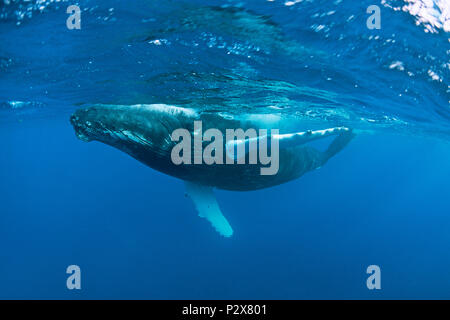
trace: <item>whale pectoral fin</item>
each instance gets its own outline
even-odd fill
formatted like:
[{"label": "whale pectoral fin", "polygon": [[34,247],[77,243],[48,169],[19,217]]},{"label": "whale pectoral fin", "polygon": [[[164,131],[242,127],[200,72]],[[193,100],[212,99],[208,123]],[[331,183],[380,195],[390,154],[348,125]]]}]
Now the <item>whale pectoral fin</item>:
[{"label": "whale pectoral fin", "polygon": [[325,161],[326,161],[338,153],[347,146],[350,141],[355,137],[355,133],[351,130],[346,130],[348,131],[343,131],[339,133],[339,134],[333,141],[329,146],[327,150],[324,153],[325,157]]},{"label": "whale pectoral fin", "polygon": [[225,237],[232,237],[233,231],[230,225],[224,216],[223,216],[215,197],[212,187],[201,185],[194,183],[185,181],[187,195],[191,198],[200,217],[205,218],[209,221],[216,230],[218,232]]},{"label": "whale pectoral fin", "polygon": [[282,134],[274,136],[279,139],[280,147],[293,147],[299,145],[305,144],[315,140],[322,139],[330,136],[337,135],[342,135],[351,132],[350,128],[344,127],[336,127],[320,130],[316,130],[312,131],[312,130],[301,132],[286,134]]},{"label": "whale pectoral fin", "polygon": [[347,146],[347,144],[356,136],[352,129],[345,127],[336,127],[320,130],[301,132],[276,136],[279,140],[280,147],[293,147],[299,145],[305,144],[312,141],[332,136],[336,136],[325,152],[319,151],[314,148],[310,148],[310,156],[316,160],[312,162],[315,164],[314,168],[317,169],[324,165],[329,159],[338,153]]},{"label": "whale pectoral fin", "polygon": [[[300,132],[284,134],[277,134],[271,135],[272,139],[277,139],[279,143],[279,148],[285,148],[294,147],[331,136],[347,136],[351,134],[351,129],[344,127],[335,127],[331,128],[318,130],[311,130]],[[260,139],[267,139],[267,136],[259,136],[259,137],[241,140],[232,140],[227,142],[225,146],[227,156],[237,161],[239,158],[244,156],[251,151],[258,151],[253,149],[256,148],[259,143]],[[238,151],[238,148],[242,148],[243,153]],[[256,143],[250,143],[252,142],[258,142]]]}]

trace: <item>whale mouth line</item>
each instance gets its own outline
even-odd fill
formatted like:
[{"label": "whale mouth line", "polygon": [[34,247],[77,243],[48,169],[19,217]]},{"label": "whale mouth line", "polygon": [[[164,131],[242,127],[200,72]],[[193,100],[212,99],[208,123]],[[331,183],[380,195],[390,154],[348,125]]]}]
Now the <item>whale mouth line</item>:
[{"label": "whale mouth line", "polygon": [[89,142],[93,140],[91,139],[87,136],[80,132],[76,132],[76,134],[77,138],[84,142]]}]

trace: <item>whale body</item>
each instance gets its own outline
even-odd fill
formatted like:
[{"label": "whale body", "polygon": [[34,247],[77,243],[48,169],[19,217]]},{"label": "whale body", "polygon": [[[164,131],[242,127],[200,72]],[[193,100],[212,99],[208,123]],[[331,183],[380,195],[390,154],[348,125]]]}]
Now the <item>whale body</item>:
[{"label": "whale body", "polygon": [[[154,169],[185,181],[187,193],[193,201],[200,216],[208,219],[220,234],[227,237],[233,234],[232,228],[222,214],[214,196],[213,188],[236,191],[246,191],[272,187],[298,178],[307,172],[321,167],[333,156],[345,147],[354,135],[349,128],[339,127],[321,130],[271,135],[267,138],[276,140],[278,147],[278,167],[275,174],[265,175],[261,174],[261,164],[242,163],[226,164],[187,163],[175,164],[172,158],[172,151],[178,142],[173,140],[172,133],[178,129],[183,129],[195,136],[195,121],[201,121],[203,131],[214,129],[224,132],[230,130],[266,129],[267,125],[262,117],[247,115],[233,116],[209,112],[199,113],[192,109],[160,104],[139,105],[99,105],[78,109],[70,118],[77,137],[83,141],[98,141],[116,148],[128,154],[137,160]],[[324,138],[330,136],[337,136],[325,151],[320,151],[306,144],[311,141]],[[234,141],[248,147],[249,138]],[[224,147],[223,153],[227,154],[228,150]],[[246,150],[247,161],[250,150]]]}]

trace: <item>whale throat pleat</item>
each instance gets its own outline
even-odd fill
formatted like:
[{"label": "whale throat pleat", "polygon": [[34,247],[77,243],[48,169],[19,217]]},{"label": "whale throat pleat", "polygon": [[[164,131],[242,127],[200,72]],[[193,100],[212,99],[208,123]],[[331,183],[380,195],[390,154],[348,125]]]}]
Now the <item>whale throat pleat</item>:
[{"label": "whale throat pleat", "polygon": [[216,230],[218,232],[225,237],[232,237],[233,231],[229,223],[223,215],[216,200],[212,187],[208,186],[201,185],[194,183],[185,181],[187,195],[191,198],[200,217],[205,218],[209,221]]}]

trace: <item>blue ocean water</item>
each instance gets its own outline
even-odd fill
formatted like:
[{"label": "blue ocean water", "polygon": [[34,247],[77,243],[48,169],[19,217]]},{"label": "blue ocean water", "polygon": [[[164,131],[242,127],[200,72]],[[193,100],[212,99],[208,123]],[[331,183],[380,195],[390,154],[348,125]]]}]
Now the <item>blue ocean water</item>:
[{"label": "blue ocean water", "polygon": [[[450,126],[449,1],[319,1],[117,1],[26,1],[2,0],[0,10],[0,298],[47,299],[406,299],[450,298]],[[349,146],[320,169],[291,182],[262,191],[242,192],[216,191],[218,202],[236,232],[230,239],[221,237],[194,210],[181,181],[152,170],[118,150],[96,142],[84,143],[76,138],[68,116],[79,107],[98,103],[107,104],[165,103],[227,114],[255,113],[278,118],[283,129],[314,129],[345,125],[359,133]],[[66,289],[66,267],[75,264],[82,268],[82,290]],[[74,4],[81,8],[81,30],[68,30],[66,7]],[[367,266],[378,265],[381,270],[381,290],[367,290]],[[370,4],[380,7],[381,29],[369,29],[366,24]]]}]

